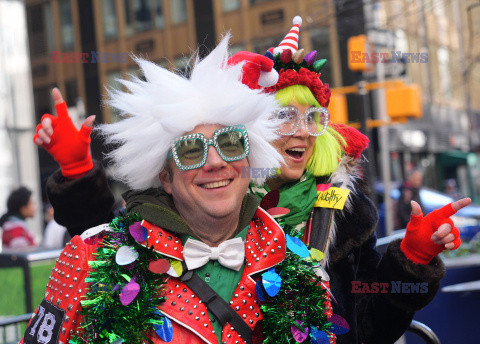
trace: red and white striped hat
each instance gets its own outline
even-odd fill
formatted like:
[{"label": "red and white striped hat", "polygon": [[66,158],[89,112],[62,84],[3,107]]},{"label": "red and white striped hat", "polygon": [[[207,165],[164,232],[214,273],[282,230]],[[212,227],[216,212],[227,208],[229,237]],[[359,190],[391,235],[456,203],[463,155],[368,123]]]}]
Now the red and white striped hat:
[{"label": "red and white striped hat", "polygon": [[282,53],[285,49],[289,49],[294,53],[298,50],[299,30],[299,28],[302,24],[302,18],[299,16],[295,16],[293,19],[293,25],[291,29],[279,45],[279,46],[274,49],[273,54],[275,55],[279,53]]}]

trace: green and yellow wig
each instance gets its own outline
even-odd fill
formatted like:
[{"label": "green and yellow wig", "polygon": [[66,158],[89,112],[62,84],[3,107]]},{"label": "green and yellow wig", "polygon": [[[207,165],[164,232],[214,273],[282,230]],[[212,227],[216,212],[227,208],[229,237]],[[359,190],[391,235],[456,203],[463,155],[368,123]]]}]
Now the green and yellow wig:
[{"label": "green and yellow wig", "polygon": [[[324,134],[317,137],[313,148],[313,152],[311,157],[307,164],[307,171],[316,176],[323,176],[332,174],[338,166],[338,163],[344,153],[342,149],[346,144],[345,140],[339,133],[329,126]],[[286,106],[294,101],[300,105],[308,105],[316,107],[322,107],[315,98],[308,87],[304,85],[293,85],[279,90],[275,93],[275,97],[282,106]]]}]

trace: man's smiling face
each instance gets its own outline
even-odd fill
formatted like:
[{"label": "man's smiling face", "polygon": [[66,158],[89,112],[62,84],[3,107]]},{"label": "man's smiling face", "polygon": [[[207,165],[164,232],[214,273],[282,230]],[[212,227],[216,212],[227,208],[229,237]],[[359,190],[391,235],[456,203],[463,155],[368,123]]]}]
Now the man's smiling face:
[{"label": "man's smiling face", "polygon": [[[221,158],[212,145],[208,149],[208,155],[205,165],[199,168],[183,171],[178,169],[172,160],[168,161],[169,165],[169,172],[160,175],[163,186],[166,192],[172,195],[176,207],[180,214],[188,214],[190,222],[194,222],[195,218],[205,219],[205,215],[214,218],[224,218],[230,216],[237,216],[251,179],[242,177],[242,170],[248,169],[249,163],[246,158],[228,163]],[[185,134],[200,133],[207,138],[212,138],[214,131],[224,126],[218,125],[198,125],[192,131]]]}]

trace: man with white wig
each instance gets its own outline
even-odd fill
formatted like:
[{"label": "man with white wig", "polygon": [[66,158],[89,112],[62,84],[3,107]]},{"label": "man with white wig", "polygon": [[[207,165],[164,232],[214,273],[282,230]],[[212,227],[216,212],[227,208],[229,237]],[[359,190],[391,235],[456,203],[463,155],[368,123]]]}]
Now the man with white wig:
[{"label": "man with white wig", "polygon": [[[262,331],[257,326],[263,317],[257,292],[264,271],[283,261],[286,253],[285,234],[270,215],[260,208],[256,197],[246,193],[250,180],[246,171],[271,171],[281,165],[282,157],[269,143],[277,137],[275,130],[278,124],[270,118],[278,106],[273,96],[249,88],[241,82],[243,64],[228,66],[228,36],[202,61],[196,61],[189,78],[175,74],[148,61],[136,59],[146,79],[121,80],[129,92],[110,90],[109,105],[118,110],[124,119],[116,123],[100,125],[100,131],[115,148],[110,154],[116,179],[126,183],[131,189],[126,195],[128,215],[117,217],[112,222],[91,228],[70,241],[53,269],[44,298],[27,328],[22,343],[138,343],[144,342],[199,343],[254,343],[263,341]],[[35,137],[53,156],[62,169],[56,178],[61,179],[65,188],[92,190],[93,185],[85,185],[83,175],[101,173],[93,165],[88,149],[93,118],[88,118],[79,131],[73,125],[59,91],[53,90],[58,117],[45,115]],[[86,204],[90,215],[95,207],[104,213],[104,204]],[[263,292],[268,291],[272,279],[264,278]],[[43,127],[47,122],[54,131],[45,136]],[[262,74],[274,73],[271,65],[263,67]],[[55,207],[69,207],[67,198]],[[258,172],[258,183],[268,175]],[[104,186],[96,186],[100,194]]]}]

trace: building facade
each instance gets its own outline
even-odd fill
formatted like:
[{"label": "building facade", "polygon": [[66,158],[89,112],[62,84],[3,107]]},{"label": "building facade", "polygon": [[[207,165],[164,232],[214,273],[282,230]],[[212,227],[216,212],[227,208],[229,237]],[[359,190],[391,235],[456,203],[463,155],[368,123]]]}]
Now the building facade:
[{"label": "building facade", "polygon": [[[402,78],[407,82],[421,85],[423,105],[423,118],[388,127],[388,149],[391,160],[391,175],[393,179],[402,179],[406,166],[413,165],[424,168],[432,177],[432,186],[442,187],[436,162],[438,155],[453,150],[468,152],[477,150],[480,146],[480,96],[480,43],[480,7],[475,0],[347,0],[343,1],[323,0],[50,0],[26,0],[35,107],[37,122],[43,113],[53,111],[50,94],[51,87],[58,86],[69,104],[72,116],[80,123],[85,116],[95,113],[98,122],[111,122],[117,120],[117,115],[102,105],[106,87],[120,87],[115,80],[139,72],[130,55],[142,56],[169,68],[184,70],[190,62],[189,58],[198,46],[200,55],[211,49],[226,31],[232,32],[231,51],[247,50],[262,53],[271,46],[277,45],[291,26],[291,20],[296,14],[303,17],[299,45],[307,50],[317,49],[321,57],[329,60],[321,76],[333,87],[351,85],[360,78],[346,67],[346,41],[350,36],[366,32],[383,51],[418,54],[426,54],[428,61],[412,60],[387,65],[385,79]],[[42,181],[55,169],[56,165],[44,151],[39,150]],[[92,147],[93,156],[100,159],[105,148],[95,137]],[[358,104],[349,101],[349,117],[352,122],[358,120]],[[379,115],[372,95],[371,119]],[[374,147],[377,152],[379,143],[373,129]],[[364,77],[373,81],[377,77],[374,73]],[[372,38],[372,31],[376,32],[377,39]],[[456,171],[451,177],[459,177]]]},{"label": "building facade", "polygon": [[33,106],[32,87],[25,15],[25,6],[21,0],[6,1],[0,0],[0,136],[0,215],[6,211],[6,201],[11,191],[22,185],[27,187],[33,192],[32,197],[38,205],[39,210],[34,218],[27,221],[30,229],[38,241],[41,237],[43,229],[40,185],[38,175],[38,161],[35,147],[32,141],[32,133],[35,127],[35,120],[33,116]]},{"label": "building facade", "polygon": [[427,185],[443,190],[448,179],[455,179],[461,193],[480,201],[480,178],[477,152],[480,147],[480,97],[480,4],[476,1],[444,0],[400,0],[396,1],[364,1],[369,4],[371,12],[366,23],[366,29],[370,36],[382,31],[389,37],[387,46],[377,48],[404,58],[401,62],[391,63],[388,78],[402,78],[408,83],[418,84],[422,90],[423,118],[391,126],[388,130],[392,177],[397,180],[402,178],[406,169],[414,166],[425,171]]}]

